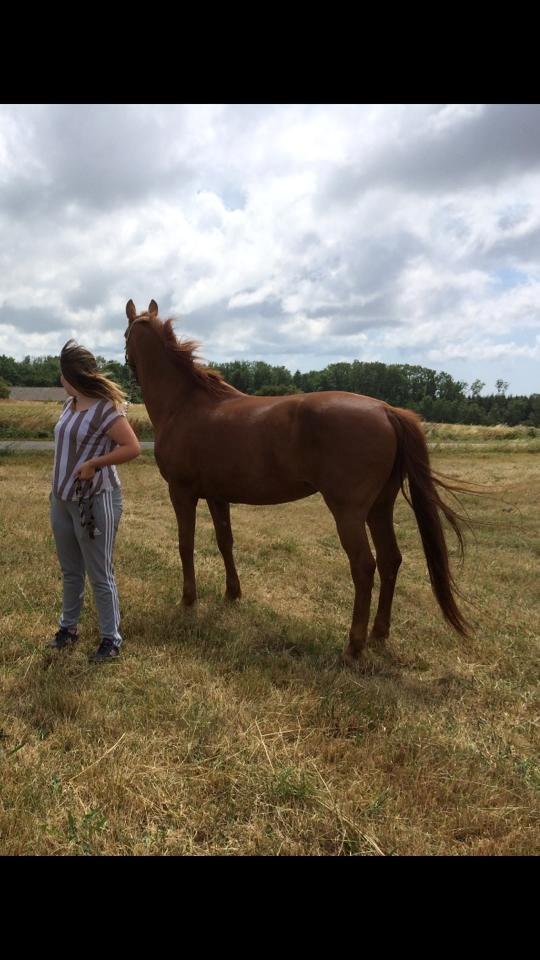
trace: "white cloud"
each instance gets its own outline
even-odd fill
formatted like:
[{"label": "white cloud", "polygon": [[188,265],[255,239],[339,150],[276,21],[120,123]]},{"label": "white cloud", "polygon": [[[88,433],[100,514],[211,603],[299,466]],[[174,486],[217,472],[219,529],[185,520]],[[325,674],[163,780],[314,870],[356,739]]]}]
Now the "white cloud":
[{"label": "white cloud", "polygon": [[202,339],[204,355],[218,361],[239,355],[300,364],[302,368],[322,366],[332,357],[403,361],[440,366],[459,358],[465,379],[474,379],[479,361],[511,362],[513,379],[523,357],[522,391],[539,389],[529,360],[537,357],[540,320],[540,108],[535,105],[216,105],[45,105],[0,107],[0,351],[16,356],[57,351],[70,335],[119,359],[123,355],[124,304],[131,296],[139,306],[157,298],[163,315],[178,314],[177,332]]}]

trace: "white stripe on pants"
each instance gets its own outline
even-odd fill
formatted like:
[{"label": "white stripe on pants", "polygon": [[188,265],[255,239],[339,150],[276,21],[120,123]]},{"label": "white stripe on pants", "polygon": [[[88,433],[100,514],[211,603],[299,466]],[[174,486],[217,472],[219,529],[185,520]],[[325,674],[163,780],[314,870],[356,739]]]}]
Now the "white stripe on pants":
[{"label": "white stripe on pants", "polygon": [[71,627],[78,623],[84,600],[85,575],[87,574],[91,584],[98,614],[101,636],[113,639],[117,645],[121,645],[119,598],[114,575],[113,558],[114,543],[123,508],[121,488],[95,495],[93,503],[93,511],[96,529],[101,533],[91,540],[87,528],[81,526],[81,519],[77,500],[62,500],[51,494],[51,523],[63,577],[63,604],[62,615],[59,622],[61,627]]}]

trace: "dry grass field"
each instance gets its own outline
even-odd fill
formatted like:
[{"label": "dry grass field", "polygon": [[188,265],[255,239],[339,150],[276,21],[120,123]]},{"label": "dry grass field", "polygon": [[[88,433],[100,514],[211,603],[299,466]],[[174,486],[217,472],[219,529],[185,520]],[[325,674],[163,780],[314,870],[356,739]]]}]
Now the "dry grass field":
[{"label": "dry grass field", "polygon": [[79,648],[57,653],[44,646],[56,630],[62,581],[47,517],[52,454],[4,452],[0,457],[0,853],[16,855],[531,855],[540,852],[538,821],[538,644],[540,629],[540,464],[536,438],[523,438],[517,452],[511,438],[480,437],[433,453],[434,466],[443,472],[496,487],[498,496],[467,497],[469,513],[482,522],[468,538],[467,559],[457,576],[476,627],[473,640],[462,640],[445,626],[431,591],[414,515],[400,495],[396,530],[404,558],[396,593],[393,633],[386,653],[369,650],[363,672],[353,672],[339,664],[352,610],[352,582],[331,518],[320,496],[276,507],[232,506],[232,521],[243,600],[233,605],[223,600],[224,573],[206,503],[199,504],[196,549],[199,603],[188,612],[179,605],[180,575],[175,519],[166,488],[150,453],[120,468],[126,502],[115,553],[125,641],[119,661],[104,665],[88,664],[87,655],[99,642],[93,601],[88,587]]}]

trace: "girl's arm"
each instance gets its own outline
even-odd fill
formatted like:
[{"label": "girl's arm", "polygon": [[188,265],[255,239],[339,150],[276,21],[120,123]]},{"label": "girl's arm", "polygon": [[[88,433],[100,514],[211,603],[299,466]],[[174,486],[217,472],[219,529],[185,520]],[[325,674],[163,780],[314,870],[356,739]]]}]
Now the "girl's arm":
[{"label": "girl's arm", "polygon": [[141,451],[140,444],[133,430],[125,417],[120,416],[112,425],[106,433],[118,446],[110,453],[92,458],[86,462],[76,471],[76,475],[85,480],[92,479],[97,468],[109,465],[125,463],[137,457]]}]

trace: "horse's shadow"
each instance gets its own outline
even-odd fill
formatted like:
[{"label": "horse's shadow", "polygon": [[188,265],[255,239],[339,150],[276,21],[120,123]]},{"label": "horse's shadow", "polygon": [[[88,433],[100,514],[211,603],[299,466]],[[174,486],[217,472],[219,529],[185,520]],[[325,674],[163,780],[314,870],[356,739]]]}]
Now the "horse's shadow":
[{"label": "horse's shadow", "polygon": [[453,698],[470,681],[453,674],[434,676],[429,664],[403,652],[397,623],[396,639],[383,646],[369,644],[358,670],[351,669],[342,662],[343,628],[331,617],[325,617],[319,612],[309,623],[292,613],[282,614],[263,602],[246,599],[233,603],[209,591],[192,607],[185,607],[171,597],[159,611],[127,613],[123,621],[125,644],[121,657],[111,665],[99,666],[87,663],[85,648],[72,653],[38,650],[29,670],[12,688],[6,707],[37,730],[39,736],[46,737],[64,720],[76,721],[81,698],[102,682],[103,671],[122,671],[122,664],[128,659],[130,676],[136,676],[132,661],[142,658],[146,661],[160,646],[204,665],[210,674],[234,685],[240,675],[248,673],[274,688],[301,690],[316,697],[323,713],[328,709],[328,721],[341,731],[345,722],[349,730],[352,715],[357,710],[364,716],[368,711],[374,725],[387,725],[402,706],[411,705],[421,711]]},{"label": "horse's shadow", "polygon": [[456,674],[432,676],[431,664],[424,658],[419,659],[404,651],[399,638],[399,621],[395,626],[396,639],[382,643],[368,643],[356,670],[343,662],[342,654],[346,639],[346,628],[336,623],[335,616],[323,616],[319,611],[309,622],[291,613],[279,613],[270,605],[260,601],[245,599],[232,603],[216,593],[206,595],[191,607],[185,607],[176,600],[165,606],[159,615],[160,631],[155,632],[153,617],[137,614],[130,618],[129,631],[132,639],[149,646],[165,644],[208,664],[217,674],[228,675],[256,669],[276,684],[303,683],[310,687],[317,679],[322,687],[339,677],[340,681],[364,689],[373,679],[392,682],[403,696],[438,701],[454,694],[457,687],[470,682]]}]

